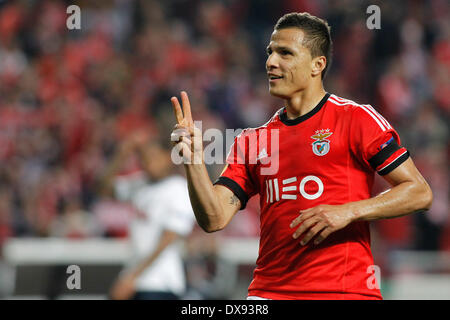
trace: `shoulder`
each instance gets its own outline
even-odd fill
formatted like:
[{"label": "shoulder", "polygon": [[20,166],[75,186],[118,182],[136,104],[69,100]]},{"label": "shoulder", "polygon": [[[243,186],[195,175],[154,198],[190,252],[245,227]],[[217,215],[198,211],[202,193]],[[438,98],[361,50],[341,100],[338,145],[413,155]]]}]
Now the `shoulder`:
[{"label": "shoulder", "polygon": [[260,133],[265,131],[277,128],[281,122],[279,116],[281,112],[282,112],[284,108],[279,108],[267,122],[262,125],[257,127],[247,128],[243,129],[236,137],[237,140],[239,140],[250,137],[257,137],[261,134]]},{"label": "shoulder", "polygon": [[182,190],[184,191],[187,187],[187,179],[182,176],[177,174],[175,175],[171,175],[161,182],[162,184],[165,188],[169,188],[173,190]]},{"label": "shoulder", "polygon": [[353,123],[358,122],[370,124],[373,124],[379,127],[384,131],[392,128],[385,118],[370,104],[365,104],[359,103],[349,99],[343,98],[333,94],[331,94],[328,101],[331,107],[332,107],[338,112],[347,114],[351,119]]},{"label": "shoulder", "polygon": [[341,97],[338,96],[334,94],[331,94],[328,100],[328,103],[338,111],[354,113],[359,113],[363,107],[364,109],[367,105],[355,102],[355,101]]},{"label": "shoulder", "polygon": [[137,198],[147,198],[151,195],[157,195],[157,197],[163,197],[166,195],[177,193],[182,193],[186,189],[187,191],[187,180],[183,177],[179,175],[172,175],[167,177],[160,181],[148,183],[140,188],[135,194]]},{"label": "shoulder", "polygon": [[171,209],[174,214],[185,214],[190,215],[192,212],[190,201],[188,188],[187,183],[187,179],[180,175],[176,174],[169,177],[165,179],[162,183],[164,185],[165,193],[162,197],[166,200],[167,206]]},{"label": "shoulder", "polygon": [[269,129],[278,125],[279,125],[280,121],[280,114],[283,112],[284,108],[283,106],[282,108],[278,109],[267,122],[260,126],[254,129],[256,130],[260,130]]}]

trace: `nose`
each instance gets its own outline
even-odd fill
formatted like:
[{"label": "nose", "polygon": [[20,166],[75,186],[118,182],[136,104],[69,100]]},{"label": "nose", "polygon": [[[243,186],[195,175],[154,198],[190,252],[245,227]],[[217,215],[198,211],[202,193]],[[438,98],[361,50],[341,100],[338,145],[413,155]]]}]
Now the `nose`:
[{"label": "nose", "polygon": [[271,53],[267,58],[266,63],[266,70],[269,71],[273,70],[274,69],[278,68],[278,61],[275,53]]}]

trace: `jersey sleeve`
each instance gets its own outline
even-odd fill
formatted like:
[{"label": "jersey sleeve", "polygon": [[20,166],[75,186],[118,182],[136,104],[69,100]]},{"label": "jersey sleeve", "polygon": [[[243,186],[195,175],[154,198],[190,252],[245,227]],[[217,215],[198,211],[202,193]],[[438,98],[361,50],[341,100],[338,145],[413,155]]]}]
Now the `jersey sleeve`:
[{"label": "jersey sleeve", "polygon": [[351,147],[355,155],[366,165],[374,170],[380,175],[385,175],[391,172],[409,158],[409,152],[401,144],[400,138],[398,134],[384,117],[382,117],[371,105],[365,105],[355,109],[352,116],[351,133]]},{"label": "jersey sleeve", "polygon": [[249,150],[248,143],[248,134],[244,131],[236,137],[227,156],[225,169],[223,171],[221,175],[214,183],[214,185],[223,185],[229,189],[237,196],[241,203],[241,210],[245,208],[248,201],[256,192],[255,186],[249,173],[248,162],[249,164],[248,157]]}]

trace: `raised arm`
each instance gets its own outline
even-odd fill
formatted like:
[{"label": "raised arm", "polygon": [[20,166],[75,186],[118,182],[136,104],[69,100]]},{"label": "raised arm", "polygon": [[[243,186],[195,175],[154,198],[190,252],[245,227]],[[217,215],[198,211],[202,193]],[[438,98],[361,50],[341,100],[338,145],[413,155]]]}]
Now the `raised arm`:
[{"label": "raised arm", "polygon": [[181,94],[182,107],[176,97],[172,97],[171,99],[177,123],[171,135],[171,140],[178,155],[182,156],[187,177],[190,200],[197,222],[202,229],[207,232],[213,232],[223,229],[231,220],[234,215],[241,207],[240,200],[235,196],[233,192],[226,187],[219,185],[213,185],[206,169],[203,159],[203,152],[202,135],[201,130],[195,127],[192,117],[189,99],[187,93],[183,91]]}]

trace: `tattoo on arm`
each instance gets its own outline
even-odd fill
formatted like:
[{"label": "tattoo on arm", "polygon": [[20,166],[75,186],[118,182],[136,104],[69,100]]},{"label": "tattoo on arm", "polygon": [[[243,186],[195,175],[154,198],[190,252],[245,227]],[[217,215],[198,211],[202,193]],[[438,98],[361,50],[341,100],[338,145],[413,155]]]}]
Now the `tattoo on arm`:
[{"label": "tattoo on arm", "polygon": [[233,205],[239,205],[239,200],[237,196],[236,195],[232,195],[230,198],[230,204]]}]

